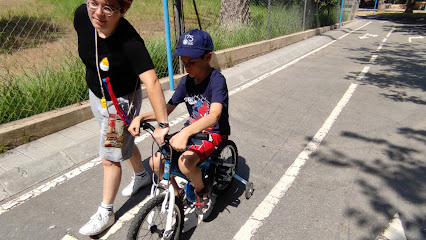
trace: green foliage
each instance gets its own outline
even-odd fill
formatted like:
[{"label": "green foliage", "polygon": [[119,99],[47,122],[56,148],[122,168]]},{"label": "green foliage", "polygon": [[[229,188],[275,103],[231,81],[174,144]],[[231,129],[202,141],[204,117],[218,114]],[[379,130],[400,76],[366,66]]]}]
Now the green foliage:
[{"label": "green foliage", "polygon": [[69,20],[73,20],[74,14],[75,9],[85,1],[79,0],[37,0],[39,7],[44,8],[51,14],[51,16],[55,17],[59,19]]},{"label": "green foliage", "polygon": [[16,75],[9,75],[7,80],[1,83],[0,94],[1,101],[0,106],[0,124],[12,121],[73,104],[88,99],[88,90],[84,79],[85,73],[82,62],[71,54],[69,61],[59,67],[49,67],[44,69],[36,70],[32,73]]},{"label": "green foliage", "polygon": [[[156,72],[159,78],[166,77],[168,76],[168,71],[167,52],[165,51],[166,47],[166,42],[164,38],[165,37],[153,37],[146,41],[145,43],[152,60],[156,70]],[[176,58],[175,59],[174,57],[173,62],[174,73],[178,73],[177,67],[177,63],[178,65]],[[176,40],[172,39],[171,42],[175,41]],[[173,53],[174,49],[172,49]]]},{"label": "green foliage", "polygon": [[9,149],[9,147],[1,145],[0,146],[0,153],[3,153],[8,151]]},{"label": "green foliage", "polygon": [[338,22],[340,17],[339,6],[334,6],[329,8],[331,9],[329,10],[326,9],[322,11],[320,13],[319,19],[320,17],[321,26],[330,25]]}]

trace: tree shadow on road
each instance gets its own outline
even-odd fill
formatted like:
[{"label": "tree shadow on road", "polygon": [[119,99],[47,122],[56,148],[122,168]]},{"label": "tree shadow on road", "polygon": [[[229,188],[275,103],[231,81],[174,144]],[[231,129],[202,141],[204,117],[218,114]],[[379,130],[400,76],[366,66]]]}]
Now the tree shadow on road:
[{"label": "tree shadow on road", "polygon": [[[383,24],[382,27],[388,33],[395,25],[395,30],[393,34],[402,33],[406,38],[405,42],[396,43],[392,43],[390,39],[386,42],[381,50],[371,53],[371,48],[364,47],[347,49],[349,51],[365,53],[363,57],[353,57],[352,59],[356,62],[367,66],[373,64],[380,67],[375,67],[374,71],[370,71],[366,76],[361,79],[356,80],[361,84],[375,86],[385,90],[381,95],[386,98],[390,99],[397,102],[410,102],[425,105],[426,101],[421,95],[426,89],[426,80],[425,82],[426,69],[424,64],[425,54],[420,46],[425,43],[423,39],[415,40],[409,42],[410,37],[426,35],[426,25],[413,20],[415,22],[403,22],[404,18],[385,18],[381,18],[391,21],[387,24]],[[359,72],[350,72],[346,79],[352,81],[357,78]],[[369,62],[372,55],[378,56],[374,63]],[[380,43],[376,42],[378,48]]]},{"label": "tree shadow on road", "polygon": [[[426,131],[422,129],[403,128],[399,128],[396,133],[411,142],[404,146],[397,145],[386,139],[371,138],[352,132],[342,132],[341,135],[349,141],[358,141],[374,145],[374,148],[380,148],[383,157],[368,159],[359,159],[348,156],[336,149],[331,149],[331,154],[319,153],[312,154],[318,159],[320,163],[340,169],[350,169],[361,172],[354,181],[363,197],[368,200],[369,206],[364,208],[348,207],[343,214],[365,232],[365,237],[361,238],[367,240],[374,236],[381,234],[385,227],[378,219],[387,219],[390,221],[396,213],[399,213],[406,233],[407,239],[426,239],[426,222],[424,208],[426,201],[425,189],[426,177],[426,165],[422,154],[426,141]],[[368,180],[372,178],[381,180],[374,183]],[[389,199],[389,191],[392,192],[392,196],[397,196],[393,199]],[[409,210],[406,205],[410,205]],[[383,183],[385,187],[380,186]]]}]

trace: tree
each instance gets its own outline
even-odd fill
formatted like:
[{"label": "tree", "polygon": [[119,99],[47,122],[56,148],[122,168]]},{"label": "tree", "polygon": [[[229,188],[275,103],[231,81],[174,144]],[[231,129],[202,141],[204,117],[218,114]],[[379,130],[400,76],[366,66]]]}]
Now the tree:
[{"label": "tree", "polygon": [[413,11],[415,4],[417,0],[407,0],[406,4],[406,8],[405,13],[413,13]]},{"label": "tree", "polygon": [[221,4],[220,21],[221,25],[230,28],[234,27],[239,25],[248,23],[248,22],[250,18],[250,0],[221,0]]},{"label": "tree", "polygon": [[384,12],[386,8],[385,1],[383,0],[378,0],[378,4],[377,9],[378,12]]}]

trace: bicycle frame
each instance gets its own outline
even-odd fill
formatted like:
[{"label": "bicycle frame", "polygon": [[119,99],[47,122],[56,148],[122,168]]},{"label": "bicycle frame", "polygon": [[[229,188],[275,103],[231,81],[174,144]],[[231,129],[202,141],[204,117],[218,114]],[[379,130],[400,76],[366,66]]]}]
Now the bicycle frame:
[{"label": "bicycle frame", "polygon": [[[168,182],[168,186],[164,192],[163,190],[163,194],[165,194],[165,197],[162,204],[161,211],[163,213],[167,212],[167,218],[165,230],[166,233],[172,231],[172,227],[173,209],[175,201],[174,188],[172,184],[171,185],[169,180]],[[151,188],[151,193],[150,195],[152,198],[156,196],[160,193],[159,188],[159,184],[158,184],[154,182]],[[149,216],[147,221],[149,224],[149,226],[151,226],[154,215],[153,216],[154,212],[151,212]],[[167,203],[169,203],[168,207],[166,210]]]},{"label": "bicycle frame", "polygon": [[[164,214],[167,210],[166,225],[164,231],[164,235],[167,236],[173,232],[172,226],[173,222],[173,215],[176,198],[175,195],[175,189],[173,185],[170,181],[170,178],[176,176],[185,179],[187,183],[184,190],[187,198],[190,202],[195,202],[195,194],[193,192],[193,188],[188,178],[181,173],[177,164],[171,162],[172,158],[172,152],[162,153],[165,159],[164,176],[164,180],[155,183],[155,176],[153,176],[153,182],[150,195],[153,198],[161,193],[165,195],[160,211]],[[211,155],[198,166],[201,167],[203,179],[208,174],[210,178],[210,169],[211,163],[217,167],[223,166],[233,168],[234,164],[212,160],[212,155]],[[230,177],[238,180],[246,186],[246,200],[253,194],[253,184],[247,181],[236,174],[237,173],[233,171]],[[198,139],[209,140],[210,135],[201,133],[193,136],[194,139]],[[151,228],[153,222],[154,212],[151,212],[148,216],[147,222]],[[143,123],[142,128],[146,130],[148,128],[154,131],[154,127],[147,123]],[[170,147],[168,140],[172,136],[168,135],[167,137],[166,144],[160,148],[160,152],[165,148]],[[235,146],[235,142],[231,144]],[[217,179],[213,179],[213,181],[217,181]],[[164,191],[160,191],[160,189],[164,189]],[[190,196],[191,192],[194,195]]]}]

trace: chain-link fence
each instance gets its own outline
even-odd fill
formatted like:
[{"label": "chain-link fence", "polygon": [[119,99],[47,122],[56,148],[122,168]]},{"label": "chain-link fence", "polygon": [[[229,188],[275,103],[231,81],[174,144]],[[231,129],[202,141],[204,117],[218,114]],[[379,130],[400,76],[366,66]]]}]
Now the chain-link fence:
[{"label": "chain-link fence", "polygon": [[[85,0],[0,0],[0,96],[2,100],[0,104],[0,124],[9,122],[83,101],[89,98],[84,78],[85,74],[84,67],[77,54],[77,38],[72,24],[74,11]],[[216,50],[232,47],[322,26],[333,24],[339,21],[341,0],[197,0],[169,0],[169,12],[173,49],[176,44],[176,37],[181,32],[200,27],[212,35]],[[162,0],[134,0],[133,4],[126,16],[144,39],[155,65],[159,77],[167,76],[167,59]],[[343,21],[353,20],[356,9],[357,0],[345,0]],[[183,68],[179,65],[178,60],[174,59],[174,73],[182,72]]]}]

